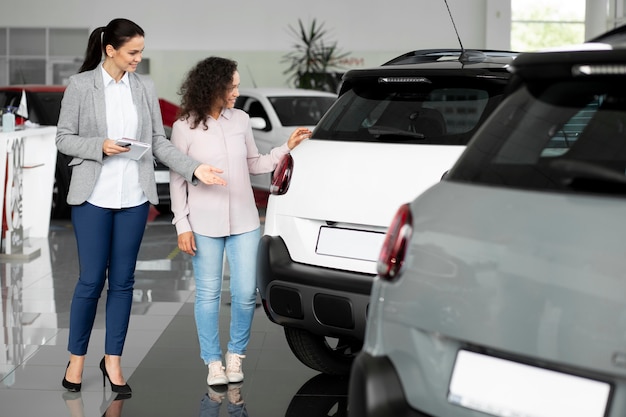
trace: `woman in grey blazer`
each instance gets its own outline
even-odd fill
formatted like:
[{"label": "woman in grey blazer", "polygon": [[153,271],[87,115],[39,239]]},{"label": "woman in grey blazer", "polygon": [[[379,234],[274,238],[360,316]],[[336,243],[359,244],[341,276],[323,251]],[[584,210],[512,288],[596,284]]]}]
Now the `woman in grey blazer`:
[{"label": "woman in grey blazer", "polygon": [[[72,221],[77,242],[80,270],[71,305],[68,349],[71,357],[61,384],[69,391],[80,392],[85,358],[99,298],[107,280],[105,354],[100,363],[104,383],[108,378],[112,391],[129,396],[132,390],[125,381],[121,368],[121,359],[131,311],[135,266],[150,206],[158,203],[154,173],[155,157],[194,185],[199,180],[208,185],[227,185],[217,174],[221,170],[191,159],[176,149],[165,136],[155,86],[149,78],[134,73],[144,50],[144,31],[131,20],[114,18],[107,26],[95,29],[90,36],[85,60],[78,74],[71,77],[62,101],[56,140],[58,150],[71,157],[72,176],[67,201],[72,207]],[[148,144],[151,150],[138,159],[128,158],[129,147],[120,146],[116,141],[128,138]]]}]

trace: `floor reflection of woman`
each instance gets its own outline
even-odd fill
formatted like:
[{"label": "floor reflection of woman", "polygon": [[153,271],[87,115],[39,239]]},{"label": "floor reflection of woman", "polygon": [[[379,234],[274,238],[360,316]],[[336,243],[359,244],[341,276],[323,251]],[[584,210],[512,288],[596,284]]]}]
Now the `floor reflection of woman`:
[{"label": "floor reflection of woman", "polygon": [[249,417],[248,412],[242,397],[241,391],[242,383],[236,383],[234,384],[229,384],[227,387],[223,385],[214,386],[210,386],[208,391],[201,400],[199,417],[218,417],[223,400],[227,398],[228,402],[227,409],[229,416],[234,417]]}]

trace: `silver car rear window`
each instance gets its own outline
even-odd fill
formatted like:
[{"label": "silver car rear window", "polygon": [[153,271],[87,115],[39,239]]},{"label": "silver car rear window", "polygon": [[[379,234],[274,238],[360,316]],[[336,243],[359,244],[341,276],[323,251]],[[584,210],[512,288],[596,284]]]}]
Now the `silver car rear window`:
[{"label": "silver car rear window", "polygon": [[608,78],[603,80],[573,80],[532,84],[520,89],[507,99],[478,133],[463,157],[449,174],[448,179],[521,188],[558,190],[569,192],[626,194],[626,88],[622,87],[624,81]]}]

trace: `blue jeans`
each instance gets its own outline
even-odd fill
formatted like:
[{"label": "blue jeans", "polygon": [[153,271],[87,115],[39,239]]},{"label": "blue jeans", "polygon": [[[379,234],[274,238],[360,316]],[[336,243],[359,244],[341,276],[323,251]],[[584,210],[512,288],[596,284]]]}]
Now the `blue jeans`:
[{"label": "blue jeans", "polygon": [[[218,402],[211,400],[208,394],[205,394],[201,400],[199,417],[219,417],[220,413],[221,402]],[[245,403],[241,404],[233,404],[229,402],[227,406],[228,415],[232,417],[248,417],[247,407],[246,409]]]},{"label": "blue jeans", "polygon": [[209,237],[193,233],[197,249],[192,261],[196,286],[196,294],[194,311],[202,359],[206,364],[222,359],[219,334],[219,316],[222,284],[223,260],[225,252],[230,270],[231,313],[230,328],[230,337],[227,347],[228,351],[243,355],[248,345],[252,321],[256,304],[256,261],[260,232],[258,228],[250,232],[218,238]]},{"label": "blue jeans", "polygon": [[72,207],[72,221],[77,242],[79,266],[79,278],[75,288],[70,308],[70,326],[68,348],[70,353],[81,356],[86,354],[96,314],[98,302],[106,281],[108,285],[106,305],[106,318],[105,353],[111,355],[122,355],[129,322],[132,305],[135,267],[149,212],[149,202],[132,208],[116,209],[101,208],[87,203]]}]

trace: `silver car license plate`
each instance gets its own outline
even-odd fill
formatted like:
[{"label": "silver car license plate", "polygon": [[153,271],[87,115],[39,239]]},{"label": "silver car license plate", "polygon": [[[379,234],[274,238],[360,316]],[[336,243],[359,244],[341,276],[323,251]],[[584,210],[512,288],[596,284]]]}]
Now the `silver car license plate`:
[{"label": "silver car license plate", "polygon": [[448,401],[456,405],[502,417],[509,416],[527,416],[556,417],[569,416],[604,417],[610,396],[611,387],[608,383],[518,363],[465,350],[460,350],[457,356],[449,386]]}]

